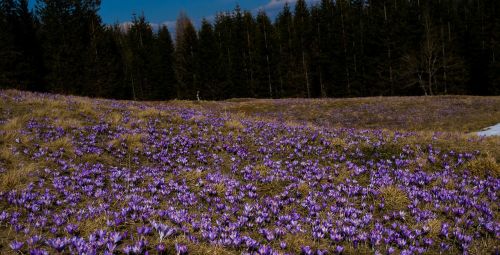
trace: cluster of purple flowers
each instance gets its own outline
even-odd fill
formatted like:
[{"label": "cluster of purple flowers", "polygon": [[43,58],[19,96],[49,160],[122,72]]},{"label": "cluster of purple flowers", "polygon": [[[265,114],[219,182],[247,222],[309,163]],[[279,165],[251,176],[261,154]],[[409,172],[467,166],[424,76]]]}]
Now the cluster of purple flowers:
[{"label": "cluster of purple flowers", "polygon": [[[141,117],[129,107],[146,108],[138,103],[99,100],[95,102],[96,116],[80,116],[86,120],[81,127],[57,127],[51,118],[32,118],[18,133],[24,141],[11,147],[12,154],[27,161],[44,162],[44,167],[35,171],[29,184],[0,194],[0,231],[12,232],[7,249],[12,251],[35,254],[61,253],[84,254],[147,254],[187,254],[201,247],[221,247],[229,251],[248,254],[336,254],[363,249],[375,253],[422,254],[433,251],[444,253],[467,253],[475,244],[500,239],[500,226],[498,215],[500,178],[474,176],[466,167],[466,163],[478,156],[478,152],[457,152],[429,145],[402,144],[398,150],[390,150],[399,142],[415,135],[411,133],[392,133],[380,130],[326,129],[287,125],[280,122],[241,120],[242,129],[229,128],[224,124],[231,119],[222,114],[177,106],[155,106],[156,111],[170,113],[165,115]],[[62,138],[69,138],[75,154],[68,153],[67,148],[53,148],[45,145]],[[387,187],[397,190],[404,199],[394,202],[382,192]],[[131,148],[125,137],[140,134],[140,146]],[[112,112],[122,115],[121,123],[112,123],[109,117]],[[69,106],[74,98],[66,97]]]}]

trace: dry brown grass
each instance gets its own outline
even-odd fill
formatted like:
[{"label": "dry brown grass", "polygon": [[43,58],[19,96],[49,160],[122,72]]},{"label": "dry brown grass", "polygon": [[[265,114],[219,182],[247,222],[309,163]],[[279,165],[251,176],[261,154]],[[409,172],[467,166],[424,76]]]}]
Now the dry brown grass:
[{"label": "dry brown grass", "polygon": [[115,164],[115,160],[111,155],[107,154],[100,154],[102,155],[94,154],[88,154],[86,153],[76,159],[80,162],[87,163],[94,163],[92,164],[98,163],[102,163],[106,165],[111,165]]},{"label": "dry brown grass", "polygon": [[60,138],[42,145],[44,147],[46,147],[53,151],[57,151],[61,149],[63,149],[65,154],[66,154],[70,157],[74,158],[75,156],[74,147],[72,141],[69,137],[65,136]]},{"label": "dry brown grass", "polygon": [[142,140],[143,140],[145,136],[142,132],[141,134],[129,134],[125,136],[125,141],[130,150],[134,150],[137,149],[141,150],[143,149],[143,145]]},{"label": "dry brown grass", "polygon": [[357,247],[352,246],[354,245],[348,245],[344,247],[344,250],[342,254],[351,255],[366,255],[373,254],[373,251],[369,246],[365,245],[360,245]]},{"label": "dry brown grass", "polygon": [[162,116],[162,112],[154,108],[147,108],[143,110],[138,110],[137,113],[137,117],[141,119],[146,120],[149,118],[153,118],[160,117]]},{"label": "dry brown grass", "polygon": [[259,176],[263,176],[263,177],[268,175],[271,171],[268,167],[262,164],[257,164],[259,165],[255,166],[254,171],[258,172],[261,175]]},{"label": "dry brown grass", "polygon": [[497,178],[500,176],[500,166],[497,162],[493,157],[489,155],[486,155],[482,157],[479,157],[467,163],[464,168],[468,170],[474,175],[483,178],[490,176]]},{"label": "dry brown grass", "polygon": [[387,210],[392,211],[398,211],[407,209],[407,207],[410,203],[410,202],[405,192],[398,188],[399,187],[391,186],[387,186],[380,189],[380,197],[384,199],[385,207],[383,207]]},{"label": "dry brown grass", "polygon": [[427,225],[429,228],[429,233],[430,237],[435,238],[437,238],[440,233],[442,224],[442,221],[438,219],[433,219],[429,221],[428,221]]},{"label": "dry brown grass", "polygon": [[142,150],[144,145],[143,145],[142,141],[145,136],[143,133],[139,133],[141,134],[126,134],[119,137],[110,141],[108,144],[114,147],[118,147],[124,142],[127,146],[130,151],[134,151],[135,149]]},{"label": "dry brown grass", "polygon": [[75,222],[79,227],[78,229],[80,234],[83,236],[89,236],[89,235],[97,230],[102,228],[102,226],[106,226],[106,222],[107,220],[106,216],[102,215],[96,218],[85,219],[85,220],[79,222]]},{"label": "dry brown grass", "polygon": [[0,175],[0,191],[5,192],[19,188],[26,185],[32,178],[34,173],[39,169],[39,165],[35,163],[28,163],[26,164],[20,164],[15,167],[11,167],[5,172]]},{"label": "dry brown grass", "polygon": [[328,246],[325,246],[319,247],[319,244],[317,247],[313,247],[318,243],[314,241],[309,235],[301,234],[288,234],[283,237],[284,242],[286,242],[287,246],[286,250],[291,252],[294,254],[300,254],[302,247],[307,246],[314,246],[311,248],[315,248],[328,249]]},{"label": "dry brown grass", "polygon": [[226,191],[226,187],[224,183],[216,183],[214,187],[216,191],[219,196],[225,196]]},{"label": "dry brown grass", "polygon": [[236,120],[227,120],[224,125],[227,129],[235,131],[239,131],[244,129],[244,127],[242,123],[240,121]]},{"label": "dry brown grass", "polygon": [[297,191],[303,196],[307,196],[311,191],[311,190],[310,186],[306,183],[302,183],[298,185]]},{"label": "dry brown grass", "polygon": [[11,146],[8,146],[4,144],[1,148],[0,146],[0,160],[5,162],[8,163],[13,163],[17,159],[12,150]]},{"label": "dry brown grass", "polygon": [[[294,122],[304,121],[324,125],[339,127],[370,128],[383,128],[409,130],[473,132],[500,122],[500,97],[443,96],[434,96],[432,97],[384,97],[337,99],[308,100],[304,99],[268,100],[257,99],[233,100],[208,105],[204,103],[201,105],[222,111],[225,109],[229,114],[242,113],[248,116],[276,117],[276,113],[283,113],[287,121]],[[334,111],[335,117],[330,116]]]},{"label": "dry brown grass", "polygon": [[479,239],[473,239],[472,243],[469,249],[469,253],[473,255],[492,254],[497,254],[500,249],[500,242],[499,240],[492,237],[487,239],[483,238]]},{"label": "dry brown grass", "polygon": [[123,117],[121,113],[114,111],[107,116],[107,120],[111,123],[112,126],[116,126],[120,124],[121,124]]},{"label": "dry brown grass", "polygon": [[22,129],[29,119],[30,117],[27,115],[21,115],[23,116],[18,116],[13,118],[9,120],[5,124],[0,126],[0,129],[9,133],[16,132],[21,129]]},{"label": "dry brown grass", "polygon": [[[240,254],[240,252],[232,250],[229,250],[223,247],[215,245],[203,244],[202,243],[198,244],[187,243],[188,251],[189,254],[198,255],[205,255],[209,254],[218,255],[233,255]],[[172,244],[172,251],[174,247]]]}]

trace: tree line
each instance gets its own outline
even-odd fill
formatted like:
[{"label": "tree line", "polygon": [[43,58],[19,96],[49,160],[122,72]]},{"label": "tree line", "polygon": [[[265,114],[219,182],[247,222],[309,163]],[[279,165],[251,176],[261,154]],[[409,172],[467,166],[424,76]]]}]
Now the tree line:
[{"label": "tree line", "polygon": [[181,13],[176,21],[175,33],[171,33],[166,25],[154,29],[143,15],[133,16],[130,26],[104,24],[98,13],[100,6],[100,0],[38,0],[34,10],[29,9],[27,0],[0,0],[0,87],[98,97],[141,100],[190,99],[217,100],[231,98],[340,97],[453,94],[500,95],[500,0],[322,0],[309,5],[303,0],[298,0],[293,7],[286,4],[273,21],[263,10],[255,14],[236,7],[232,12],[218,13],[212,21],[204,19],[198,30],[186,14]]}]

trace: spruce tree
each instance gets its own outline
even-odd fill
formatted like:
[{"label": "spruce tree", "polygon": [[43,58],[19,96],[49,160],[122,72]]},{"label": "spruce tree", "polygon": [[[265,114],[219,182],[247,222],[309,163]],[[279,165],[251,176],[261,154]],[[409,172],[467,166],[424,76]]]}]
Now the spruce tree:
[{"label": "spruce tree", "polygon": [[17,22],[15,29],[15,44],[20,57],[16,66],[17,79],[21,84],[22,88],[34,91],[43,91],[44,87],[42,79],[43,77],[43,68],[42,53],[39,40],[37,34],[38,25],[33,13],[29,9],[28,4],[28,0],[19,0],[16,9]]},{"label": "spruce tree", "polygon": [[199,98],[206,100],[222,99],[220,84],[225,75],[220,73],[219,53],[219,46],[217,43],[212,25],[205,19],[203,19],[200,30],[198,35],[199,39],[199,45],[197,53],[197,61],[198,67],[197,69],[200,88]]},{"label": "spruce tree", "polygon": [[245,25],[241,9],[237,6],[231,18],[231,25],[230,34],[231,42],[229,47],[230,51],[230,64],[229,83],[230,81],[229,97],[232,98],[247,97],[250,93],[250,87],[248,76],[248,70],[246,67],[245,63],[247,48]]},{"label": "spruce tree", "polygon": [[85,78],[82,75],[82,70],[86,69],[86,55],[91,47],[91,35],[89,31],[93,19],[97,14],[100,4],[100,0],[82,0],[76,1],[54,0],[37,0],[37,12],[41,22],[41,29],[43,54],[43,58],[47,72],[46,78],[48,83],[49,88],[52,92],[63,93],[81,94],[88,85]]},{"label": "spruce tree", "polygon": [[155,73],[154,77],[156,80],[157,86],[154,88],[152,93],[153,99],[160,100],[171,99],[176,96],[176,80],[174,66],[174,48],[171,36],[167,26],[162,26],[159,30],[157,35],[155,51],[157,57],[154,71]]},{"label": "spruce tree", "polygon": [[255,90],[257,96],[271,98],[278,96],[278,89],[276,85],[276,80],[277,76],[274,71],[277,69],[274,51],[275,51],[275,44],[273,36],[274,32],[274,28],[267,14],[263,11],[259,11],[256,18],[257,27],[255,37],[255,68],[257,84]]},{"label": "spruce tree", "polygon": [[310,53],[309,49],[311,34],[310,13],[305,0],[298,0],[295,7],[293,22],[294,21],[293,45],[295,54],[294,55],[294,59],[296,67],[295,71],[296,75],[295,83],[297,92],[301,96],[311,98],[311,86],[309,65],[310,59]]},{"label": "spruce tree", "polygon": [[18,58],[18,54],[16,53],[15,40],[15,33],[14,35],[16,21],[15,8],[16,8],[15,4],[13,0],[2,0],[0,3],[0,72],[0,88],[18,87],[15,85],[16,81],[16,70],[15,66]]},{"label": "spruce tree", "polygon": [[178,92],[177,97],[184,99],[195,99],[200,90],[199,85],[196,68],[197,64],[196,61],[197,61],[196,57],[198,48],[198,40],[196,31],[191,21],[185,13],[181,13],[177,19],[176,28],[176,43],[175,62],[176,64],[175,68],[178,86],[177,91]]},{"label": "spruce tree", "polygon": [[128,32],[128,41],[131,52],[130,75],[131,81],[136,99],[144,100],[153,99],[153,94],[152,94],[157,82],[153,76],[151,66],[154,62],[152,53],[154,48],[154,39],[151,25],[146,20],[145,16],[143,15],[137,17],[134,16],[133,22]]},{"label": "spruce tree", "polygon": [[278,14],[275,26],[275,37],[278,44],[278,48],[279,64],[278,68],[279,84],[279,94],[283,97],[289,97],[296,96],[296,91],[293,80],[294,72],[294,48],[292,43],[294,27],[293,24],[293,17],[287,2],[282,11]]},{"label": "spruce tree", "polygon": [[232,42],[231,34],[233,21],[230,15],[226,13],[219,13],[216,17],[215,21],[214,30],[214,35],[216,40],[219,56],[217,60],[218,62],[218,78],[219,82],[217,91],[218,97],[225,99],[231,97],[232,92],[231,90],[232,86],[231,82],[232,54],[232,50],[231,46]]}]

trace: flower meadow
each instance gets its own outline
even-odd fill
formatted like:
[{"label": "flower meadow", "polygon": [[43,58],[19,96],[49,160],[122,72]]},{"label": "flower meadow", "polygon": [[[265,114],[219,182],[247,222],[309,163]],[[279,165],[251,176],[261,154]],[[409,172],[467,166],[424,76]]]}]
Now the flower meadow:
[{"label": "flower meadow", "polygon": [[500,233],[500,170],[496,158],[478,149],[485,141],[478,137],[457,138],[444,132],[428,136],[418,132],[392,131],[385,129],[357,129],[346,127],[326,127],[251,118],[216,110],[192,102],[150,103],[104,100],[0,90],[0,254],[326,254],[499,254]]}]

